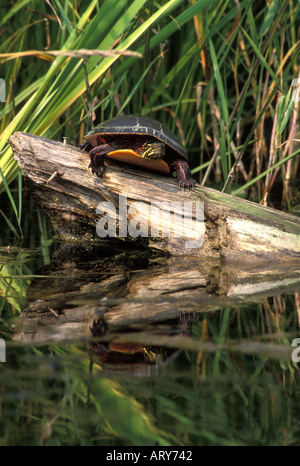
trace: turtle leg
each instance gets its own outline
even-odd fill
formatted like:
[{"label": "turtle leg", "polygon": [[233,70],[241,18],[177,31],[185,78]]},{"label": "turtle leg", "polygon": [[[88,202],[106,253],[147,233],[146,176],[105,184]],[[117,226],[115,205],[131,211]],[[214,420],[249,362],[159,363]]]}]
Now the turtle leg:
[{"label": "turtle leg", "polygon": [[178,178],[179,187],[185,189],[185,188],[189,189],[193,188],[196,184],[195,180],[193,179],[191,174],[190,169],[186,161],[181,159],[177,159],[169,163],[170,171],[174,171],[176,172],[177,180]]},{"label": "turtle leg", "polygon": [[89,167],[90,168],[92,169],[92,173],[97,175],[98,177],[102,177],[105,169],[104,164],[105,157],[111,150],[111,146],[107,144],[103,144],[93,148],[89,153],[90,155],[90,159],[91,161]]},{"label": "turtle leg", "polygon": [[88,152],[92,149],[92,147],[88,142],[84,142],[80,144],[77,147],[83,151]]}]

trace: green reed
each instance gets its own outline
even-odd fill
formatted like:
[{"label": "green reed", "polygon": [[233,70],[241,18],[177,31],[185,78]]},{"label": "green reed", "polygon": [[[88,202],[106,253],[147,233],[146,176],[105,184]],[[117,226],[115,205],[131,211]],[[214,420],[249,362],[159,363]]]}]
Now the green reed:
[{"label": "green reed", "polygon": [[[9,136],[16,131],[24,131],[60,140],[66,135],[71,143],[78,144],[90,125],[122,113],[148,114],[168,124],[179,136],[187,147],[196,178],[203,184],[221,183],[224,190],[238,194],[242,191],[250,199],[272,203],[275,192],[277,204],[291,210],[299,202],[294,186],[299,170],[299,138],[296,131],[299,120],[299,102],[296,80],[299,76],[299,28],[300,6],[298,1],[273,0],[262,8],[249,0],[238,2],[170,0],[166,2],[114,0],[114,9],[111,1],[54,2],[51,9],[49,4],[26,0],[1,6],[2,18],[0,27],[3,32],[0,48],[0,73],[6,84],[6,102],[0,106],[1,129],[0,148],[1,190],[6,192],[14,209],[16,231],[20,230],[19,217],[9,187],[18,172],[9,143]],[[52,51],[67,52],[83,49],[121,52],[109,57],[96,55],[81,57],[46,54]],[[88,117],[89,108],[94,110],[92,124]],[[88,78],[89,88],[87,93],[85,70]]]}]

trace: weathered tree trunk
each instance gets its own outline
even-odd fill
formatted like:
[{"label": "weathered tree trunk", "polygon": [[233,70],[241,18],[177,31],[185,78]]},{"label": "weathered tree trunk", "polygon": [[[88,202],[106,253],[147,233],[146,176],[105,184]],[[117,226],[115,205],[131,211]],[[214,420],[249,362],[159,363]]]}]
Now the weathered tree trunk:
[{"label": "weathered tree trunk", "polygon": [[[300,219],[291,215],[203,187],[198,187],[193,191],[180,191],[177,182],[172,178],[136,169],[127,165],[107,164],[103,180],[94,176],[89,168],[89,155],[72,146],[29,134],[17,132],[11,136],[10,141],[15,157],[27,179],[28,185],[39,206],[48,211],[59,234],[68,238],[97,238],[96,225],[101,216],[102,202],[107,202],[106,219],[110,219],[113,225],[116,218],[116,230],[111,230],[110,235],[134,241],[174,254],[193,254],[215,258],[240,259],[259,259],[275,261],[296,261],[300,259]],[[143,226],[147,235],[134,237],[130,232],[136,233]],[[176,214],[169,216],[169,206]],[[192,207],[191,213],[186,207]],[[204,206],[204,218],[201,214]],[[138,205],[132,202],[142,202]],[[141,214],[138,218],[139,207]],[[99,213],[95,213],[98,206]]]}]

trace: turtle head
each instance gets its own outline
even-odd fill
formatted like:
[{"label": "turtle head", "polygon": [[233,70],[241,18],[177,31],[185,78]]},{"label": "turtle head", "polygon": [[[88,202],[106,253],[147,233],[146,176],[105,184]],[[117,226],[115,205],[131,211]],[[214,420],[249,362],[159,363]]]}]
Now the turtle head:
[{"label": "turtle head", "polygon": [[144,142],[142,149],[142,157],[146,158],[147,159],[162,159],[165,155],[165,144],[161,142],[153,141],[149,141],[145,143]]}]

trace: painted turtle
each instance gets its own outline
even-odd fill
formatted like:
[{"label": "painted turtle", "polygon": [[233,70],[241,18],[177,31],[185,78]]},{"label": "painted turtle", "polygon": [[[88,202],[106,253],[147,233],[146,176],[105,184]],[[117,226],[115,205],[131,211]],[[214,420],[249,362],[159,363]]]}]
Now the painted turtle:
[{"label": "painted turtle", "polygon": [[106,157],[164,173],[176,172],[180,188],[192,188],[196,183],[192,178],[187,159],[186,151],[177,137],[163,124],[148,117],[131,115],[129,116],[120,116],[102,123],[97,126],[85,136],[87,143],[81,146],[83,150],[89,151],[91,161],[90,166],[92,170],[97,176],[102,177],[104,172],[104,161]]}]

